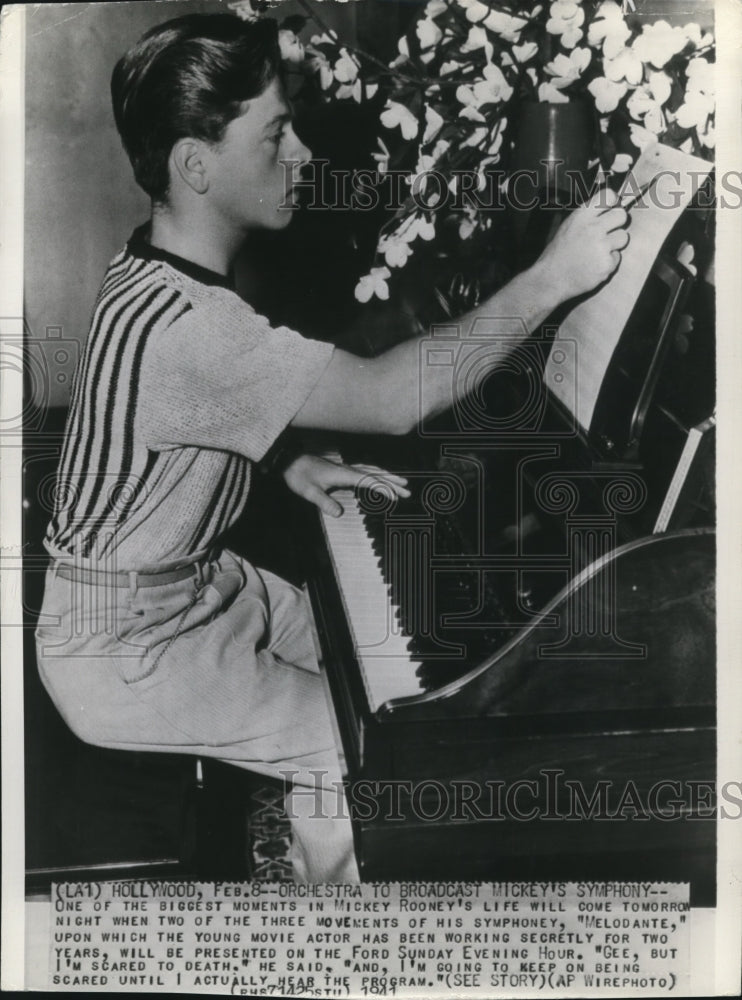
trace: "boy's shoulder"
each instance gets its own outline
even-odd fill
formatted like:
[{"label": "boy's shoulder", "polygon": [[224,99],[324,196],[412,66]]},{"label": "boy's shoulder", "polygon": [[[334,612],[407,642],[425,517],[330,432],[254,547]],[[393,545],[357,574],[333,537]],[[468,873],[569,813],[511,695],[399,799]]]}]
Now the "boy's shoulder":
[{"label": "boy's shoulder", "polygon": [[147,226],[140,226],[132,235],[125,245],[118,251],[109,264],[101,287],[100,296],[108,297],[118,293],[138,296],[156,294],[157,290],[166,291],[177,297],[183,306],[195,310],[207,309],[215,312],[215,316],[224,311],[233,315],[256,316],[253,307],[238,295],[230,278],[215,273],[192,262],[155,247],[145,241]]}]

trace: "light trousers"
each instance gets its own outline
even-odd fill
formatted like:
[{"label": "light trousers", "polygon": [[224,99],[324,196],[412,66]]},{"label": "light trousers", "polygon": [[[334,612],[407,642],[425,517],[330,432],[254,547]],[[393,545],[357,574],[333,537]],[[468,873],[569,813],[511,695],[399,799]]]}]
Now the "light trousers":
[{"label": "light trousers", "polygon": [[113,586],[109,580],[84,583],[59,576],[56,562],[49,569],[36,638],[41,680],[67,724],[83,741],[103,747],[209,756],[289,783],[285,804],[292,827],[292,861],[298,882],[358,882],[358,875],[330,714],[316,658],[305,598],[302,592],[270,573],[258,570],[231,552],[200,564],[197,577],[169,584],[140,588],[133,573],[128,586]]}]

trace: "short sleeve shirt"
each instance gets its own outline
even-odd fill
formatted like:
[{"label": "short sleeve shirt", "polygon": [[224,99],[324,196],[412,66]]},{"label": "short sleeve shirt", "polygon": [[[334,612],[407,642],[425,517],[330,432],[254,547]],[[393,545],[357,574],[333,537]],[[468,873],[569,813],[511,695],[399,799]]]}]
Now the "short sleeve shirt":
[{"label": "short sleeve shirt", "polygon": [[260,460],[305,402],[330,361],[332,345],[307,339],[285,327],[274,327],[235,293],[229,279],[150,245],[143,226],[110,264],[95,306],[90,333],[77,371],[57,484],[55,513],[47,534],[47,548],[56,557],[115,564],[117,570],[160,568],[206,551],[242,512],[248,495],[252,463]]}]

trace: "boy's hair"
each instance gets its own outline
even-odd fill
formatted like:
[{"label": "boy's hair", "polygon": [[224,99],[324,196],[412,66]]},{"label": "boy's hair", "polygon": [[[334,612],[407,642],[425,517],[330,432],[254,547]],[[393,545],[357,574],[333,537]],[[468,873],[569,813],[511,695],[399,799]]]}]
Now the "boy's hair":
[{"label": "boy's hair", "polygon": [[247,22],[232,14],[185,15],[149,30],[119,61],[113,71],[111,89],[115,121],[125,149],[133,166],[136,181],[156,203],[166,199],[169,183],[168,159],[173,146],[179,138],[191,137],[214,143],[220,142],[229,123],[241,113],[243,102],[259,95],[279,73],[281,64],[276,21],[269,19]]}]

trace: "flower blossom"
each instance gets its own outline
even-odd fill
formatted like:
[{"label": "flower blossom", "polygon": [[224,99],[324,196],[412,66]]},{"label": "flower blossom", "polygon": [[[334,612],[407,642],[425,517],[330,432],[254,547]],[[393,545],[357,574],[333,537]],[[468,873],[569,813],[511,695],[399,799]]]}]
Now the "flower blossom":
[{"label": "flower blossom", "polygon": [[632,48],[624,46],[613,58],[604,57],[604,76],[610,80],[617,82],[624,80],[629,84],[634,86],[640,84],[643,78],[644,68],[642,61]]},{"label": "flower blossom", "polygon": [[459,223],[458,234],[460,239],[465,240],[471,237],[477,227],[477,211],[471,206],[464,206],[464,210],[465,218]]},{"label": "flower blossom", "polygon": [[408,259],[414,253],[408,242],[396,236],[382,236],[378,244],[378,249],[384,256],[385,261],[388,267],[404,267]]},{"label": "flower blossom", "polygon": [[228,4],[229,9],[233,11],[241,20],[248,22],[256,21],[260,19],[260,15],[258,11],[254,10],[252,5],[251,0],[237,0],[237,2]]},{"label": "flower blossom", "polygon": [[644,127],[656,135],[663,131],[666,124],[662,107],[671,96],[671,80],[664,72],[656,71],[650,73],[648,83],[634,90],[627,102],[627,109],[632,118],[641,122]]},{"label": "flower blossom", "polygon": [[432,141],[438,134],[444,122],[443,117],[429,105],[425,105],[425,119],[426,125],[422,140],[422,144],[424,145]]},{"label": "flower blossom", "polygon": [[280,29],[278,33],[278,42],[280,51],[281,59],[290,64],[297,65],[302,63],[304,59],[304,47],[295,32],[287,29]]},{"label": "flower blossom", "polygon": [[597,110],[603,114],[609,113],[615,110],[619,102],[626,94],[628,87],[625,81],[618,82],[612,81],[603,76],[595,79],[588,84],[588,89],[594,97]]},{"label": "flower blossom", "polygon": [[642,34],[636,38],[632,44],[633,49],[643,63],[648,63],[659,69],[663,67],[672,57],[680,52],[686,45],[688,40],[682,28],[678,27],[673,27],[666,21],[660,20],[655,23],[643,26]]},{"label": "flower blossom", "polygon": [[377,165],[377,171],[379,175],[384,175],[388,170],[391,154],[381,138],[377,138],[377,150],[371,154]]},{"label": "flower blossom", "polygon": [[562,89],[578,79],[590,63],[592,54],[588,48],[575,47],[568,56],[561,53],[557,54],[551,62],[545,64],[544,69],[547,74],[553,78],[550,82],[556,89]]},{"label": "flower blossom", "polygon": [[484,48],[486,60],[489,62],[493,57],[494,47],[487,34],[484,28],[475,26],[470,28],[465,42],[461,44],[460,49],[461,53],[477,52],[480,48]]},{"label": "flower blossom", "polygon": [[498,66],[492,63],[487,63],[483,69],[482,78],[471,85],[460,85],[456,91],[456,99],[465,106],[460,112],[460,116],[476,121],[485,121],[484,117],[480,110],[481,106],[487,104],[493,104],[509,100],[513,93],[513,89]]},{"label": "flower blossom", "polygon": [[416,32],[421,48],[421,60],[425,63],[429,62],[435,57],[435,52],[433,51],[441,39],[443,34],[439,26],[431,18],[424,18],[419,20],[416,26]]},{"label": "flower blossom", "polygon": [[585,18],[585,12],[577,0],[556,0],[550,6],[550,17],[546,25],[547,32],[556,35],[560,35],[562,44],[566,48],[574,48],[584,35],[581,28]]},{"label": "flower blossom", "polygon": [[700,141],[707,146],[712,148],[715,143],[713,127],[709,125],[709,120],[714,113],[715,105],[714,97],[715,91],[714,66],[704,58],[697,57],[689,61],[687,72],[687,83],[684,101],[675,114],[676,122],[683,128],[695,128]]},{"label": "flower blossom", "polygon": [[335,78],[333,70],[326,55],[322,52],[316,51],[310,48],[308,52],[307,66],[310,71],[318,74],[321,89],[326,90],[331,86]]},{"label": "flower blossom", "polygon": [[605,0],[598,9],[595,17],[588,29],[588,43],[595,48],[602,46],[603,55],[607,59],[611,59],[617,56],[625,46],[626,41],[631,37],[631,31],[625,21],[621,8],[612,0]]},{"label": "flower blossom", "polygon": [[362,303],[367,303],[375,295],[382,300],[388,300],[389,296],[389,289],[386,281],[392,276],[389,267],[373,267],[369,274],[361,277],[355,288],[354,293],[356,299]]},{"label": "flower blossom", "polygon": [[476,82],[473,87],[473,93],[478,105],[509,100],[513,93],[513,89],[498,66],[490,62],[483,69],[483,79]]},{"label": "flower blossom", "polygon": [[536,55],[538,51],[538,44],[535,42],[526,42],[521,45],[513,45],[513,54],[517,62],[522,64],[528,61]]},{"label": "flower blossom", "polygon": [[407,217],[399,226],[394,234],[394,238],[400,239],[407,243],[411,243],[420,238],[427,242],[432,241],[435,237],[435,226],[433,220],[426,219],[424,215],[416,213]]},{"label": "flower blossom", "polygon": [[336,61],[334,69],[334,75],[337,81],[342,84],[351,84],[357,79],[359,72],[359,67],[357,62],[345,48],[341,48],[341,57]]},{"label": "flower blossom", "polygon": [[617,153],[610,168],[610,173],[626,173],[630,168],[634,162],[634,158],[632,155],[624,153]]},{"label": "flower blossom", "polygon": [[688,41],[696,48],[704,48],[713,44],[714,40],[713,35],[709,33],[702,33],[700,26],[695,23],[690,23],[683,26],[683,30]]},{"label": "flower blossom", "polygon": [[629,126],[630,134],[630,142],[642,152],[649,146],[654,145],[657,141],[657,135],[642,126],[631,123]]},{"label": "flower blossom", "polygon": [[561,103],[569,103],[569,97],[561,92],[554,83],[548,82],[544,82],[539,85],[538,90],[538,97],[540,102],[556,104]]},{"label": "flower blossom", "polygon": [[385,108],[380,117],[380,121],[386,128],[391,129],[399,127],[405,140],[410,140],[416,137],[419,129],[418,122],[416,118],[405,106],[398,102],[388,100]]},{"label": "flower blossom", "polygon": [[[512,15],[503,11],[493,10],[489,5],[478,0],[457,0],[458,4],[465,9],[467,19],[470,23],[479,24],[496,34],[501,36],[503,40],[512,43],[517,43],[520,38],[520,32],[527,23],[525,18]],[[542,8],[539,7],[533,11],[531,16],[536,16]]]},{"label": "flower blossom", "polygon": [[425,9],[425,15],[429,18],[434,18],[445,12],[448,8],[448,5],[445,0],[428,0]]}]

